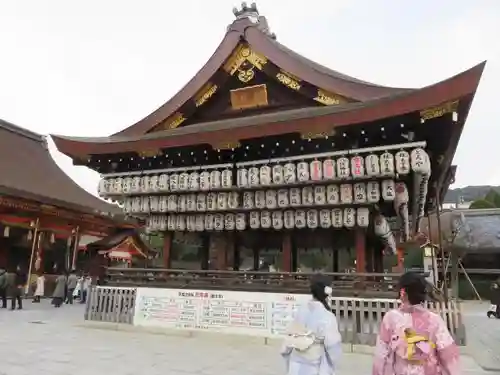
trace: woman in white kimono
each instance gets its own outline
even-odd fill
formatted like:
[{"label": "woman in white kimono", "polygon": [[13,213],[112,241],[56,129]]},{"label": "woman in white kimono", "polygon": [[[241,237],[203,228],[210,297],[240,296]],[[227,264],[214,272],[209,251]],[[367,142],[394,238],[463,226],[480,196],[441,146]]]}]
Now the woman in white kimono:
[{"label": "woman in white kimono", "polygon": [[332,293],[332,288],[322,281],[314,281],[311,286],[312,300],[300,307],[288,332],[283,344],[282,355],[286,362],[287,375],[333,375],[335,371],[335,365],[341,353],[341,337],[338,328],[337,320],[328,303],[327,299]]}]

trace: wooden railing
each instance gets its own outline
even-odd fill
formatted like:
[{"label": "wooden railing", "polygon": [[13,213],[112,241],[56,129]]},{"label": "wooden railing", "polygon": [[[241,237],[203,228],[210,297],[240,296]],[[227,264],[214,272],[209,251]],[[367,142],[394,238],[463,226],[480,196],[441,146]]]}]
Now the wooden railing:
[{"label": "wooden railing", "polygon": [[[107,268],[104,285],[130,287],[145,287],[216,290],[269,292],[292,293],[309,293],[311,279],[319,275],[315,273],[297,273],[242,271],[199,271],[166,269],[116,268]],[[336,296],[391,298],[396,298],[396,284],[401,274],[365,273],[322,273],[321,277],[325,278],[330,282]]]}]

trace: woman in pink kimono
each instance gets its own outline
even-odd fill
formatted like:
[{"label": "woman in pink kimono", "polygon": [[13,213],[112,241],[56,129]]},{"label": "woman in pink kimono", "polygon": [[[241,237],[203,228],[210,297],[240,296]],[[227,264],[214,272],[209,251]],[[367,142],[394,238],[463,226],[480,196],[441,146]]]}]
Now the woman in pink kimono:
[{"label": "woman in pink kimono", "polygon": [[427,286],[425,279],[418,274],[409,272],[402,276],[399,283],[401,304],[399,308],[390,311],[384,316],[377,341],[372,375],[458,375],[462,373],[459,363],[459,351],[445,323],[441,317],[425,308],[424,303],[427,296],[426,290]]}]

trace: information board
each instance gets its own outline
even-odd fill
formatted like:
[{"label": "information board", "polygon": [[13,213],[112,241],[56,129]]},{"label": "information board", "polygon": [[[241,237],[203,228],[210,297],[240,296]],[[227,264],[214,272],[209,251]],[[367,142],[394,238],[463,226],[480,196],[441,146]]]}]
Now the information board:
[{"label": "information board", "polygon": [[270,337],[283,334],[291,321],[295,312],[299,306],[310,299],[309,295],[223,291],[189,290],[146,288],[138,288],[134,319],[134,325],[140,326],[194,330],[202,330],[227,333],[244,334],[256,336]]}]

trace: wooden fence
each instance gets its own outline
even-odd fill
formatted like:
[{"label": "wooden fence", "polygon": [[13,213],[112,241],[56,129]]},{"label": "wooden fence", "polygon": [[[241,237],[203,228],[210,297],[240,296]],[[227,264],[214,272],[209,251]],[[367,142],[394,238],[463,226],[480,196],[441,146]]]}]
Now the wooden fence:
[{"label": "wooden fence", "polygon": [[[375,345],[376,339],[382,318],[387,311],[397,307],[399,302],[395,299],[382,299],[336,297],[332,298],[332,308],[337,317],[341,334],[344,342],[350,344]],[[85,314],[85,319],[89,321],[130,324],[134,324],[134,310],[136,299],[137,289],[130,287],[117,287],[99,286],[91,289],[88,297]],[[459,345],[465,345],[465,332],[462,320],[460,301],[450,301],[446,302],[427,302],[427,308],[441,315],[447,324],[450,331]]]}]

